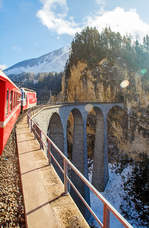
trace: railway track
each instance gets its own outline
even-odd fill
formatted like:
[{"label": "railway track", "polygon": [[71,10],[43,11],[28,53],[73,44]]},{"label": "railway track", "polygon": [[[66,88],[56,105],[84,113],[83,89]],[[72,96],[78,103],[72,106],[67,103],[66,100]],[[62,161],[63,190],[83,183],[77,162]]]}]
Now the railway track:
[{"label": "railway track", "polygon": [[[26,227],[25,223],[24,208],[23,196],[21,188],[21,184],[19,170],[18,156],[16,144],[16,136],[15,127],[14,127],[9,138],[2,155],[0,157],[0,228],[13,228],[11,227],[20,228],[24,228]],[[17,121],[16,124],[26,115],[27,110],[26,110],[19,116]],[[31,108],[30,112],[31,111],[35,112],[39,109],[43,106],[38,106]]]}]

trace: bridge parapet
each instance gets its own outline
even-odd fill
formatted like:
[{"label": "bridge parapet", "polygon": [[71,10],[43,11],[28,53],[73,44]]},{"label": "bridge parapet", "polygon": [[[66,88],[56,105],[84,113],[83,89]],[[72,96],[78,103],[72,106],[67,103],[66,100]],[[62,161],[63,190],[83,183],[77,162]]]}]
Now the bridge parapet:
[{"label": "bridge parapet", "polygon": [[[82,125],[82,130],[77,130],[78,127],[75,120],[74,130],[74,134],[79,136],[75,136],[73,143],[73,147],[74,161],[77,167],[80,167],[80,171],[82,171],[84,175],[88,178],[88,172],[87,161],[88,157],[87,148],[87,142],[86,129],[87,117],[89,113],[92,109],[96,110],[97,114],[96,133],[96,139],[94,153],[95,162],[93,172],[93,183],[99,191],[104,191],[106,185],[109,178],[108,165],[108,152],[107,129],[107,116],[109,112],[113,107],[117,106],[121,108],[124,107],[123,103],[112,103],[86,102],[82,103],[68,103],[53,105],[48,105],[44,107],[37,113],[33,116],[33,120],[39,125],[46,135],[50,136],[51,126],[50,124],[53,116],[57,114],[61,123],[63,134],[61,138],[62,133],[59,132],[57,136],[51,135],[54,141],[54,136],[56,141],[58,145],[62,148],[62,139],[64,147],[62,150],[67,157],[67,129],[68,119],[71,112],[74,116],[74,120],[78,118],[74,111],[74,110],[78,110],[80,122]],[[81,149],[78,153],[77,145],[79,140],[80,148],[82,148],[82,156],[81,153]],[[77,134],[75,134],[75,131],[77,131]],[[76,161],[76,160],[78,160],[78,165]],[[83,145],[83,148],[80,146]],[[79,165],[82,164],[82,167]],[[57,126],[55,122],[55,126]]]},{"label": "bridge parapet", "polygon": [[[89,183],[89,182],[79,171],[70,161],[59,149],[45,133],[39,128],[40,132],[45,136],[47,140],[45,141],[49,143],[44,143],[42,140],[42,138],[40,138],[40,143],[43,143],[43,147],[46,147],[47,152],[50,157],[50,161],[49,159],[50,163],[52,158],[53,159],[59,167],[62,172],[64,175],[64,190],[66,194],[67,194],[69,190],[68,185],[69,182],[73,188],[77,194],[78,194],[82,201],[94,217],[101,227],[109,228],[110,226],[110,212],[122,223],[124,227],[131,228],[133,227],[118,213],[102,195],[96,190],[94,186]],[[84,183],[100,200],[103,204],[103,221],[101,221],[95,213],[94,213],[86,200],[84,199],[85,197],[81,195],[77,189],[78,185],[77,187],[74,182],[73,184],[72,181],[70,177],[69,176],[69,169],[72,169]],[[55,148],[55,149],[59,154],[60,155],[64,165],[64,170],[60,165],[55,159],[53,152],[52,154],[51,146]],[[35,122],[34,121],[37,121],[37,119],[35,120],[35,116],[33,121],[28,115],[28,122],[30,126],[31,124],[31,130],[34,130],[34,126]]]}]

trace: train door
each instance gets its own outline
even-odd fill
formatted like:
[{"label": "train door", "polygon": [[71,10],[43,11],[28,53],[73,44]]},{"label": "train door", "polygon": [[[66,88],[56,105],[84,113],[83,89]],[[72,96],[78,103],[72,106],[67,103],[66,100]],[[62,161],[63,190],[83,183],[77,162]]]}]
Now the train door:
[{"label": "train door", "polygon": [[21,104],[22,110],[26,109],[27,101],[26,94],[24,90],[22,88],[21,90]]},{"label": "train door", "polygon": [[28,109],[28,95],[29,94],[25,93],[26,106],[26,109]]},{"label": "train door", "polygon": [[4,110],[5,104],[5,82],[1,80],[0,81],[0,124],[2,120],[3,122],[5,117],[4,116],[5,113],[4,112],[5,108]]}]

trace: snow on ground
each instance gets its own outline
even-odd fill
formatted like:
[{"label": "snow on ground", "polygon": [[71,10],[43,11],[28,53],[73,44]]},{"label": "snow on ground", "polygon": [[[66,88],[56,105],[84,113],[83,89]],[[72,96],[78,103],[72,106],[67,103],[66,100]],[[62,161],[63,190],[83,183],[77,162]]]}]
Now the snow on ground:
[{"label": "snow on ground", "polygon": [[[127,181],[128,176],[130,176],[132,172],[132,168],[130,165],[123,169],[122,174],[116,173],[116,168],[110,164],[109,165],[109,180],[105,190],[102,194],[111,204],[113,207],[121,213],[120,206],[123,202],[123,198],[126,194],[127,196],[127,192],[124,192],[123,187],[123,183]],[[96,215],[103,221],[103,217],[102,219],[103,213],[103,206],[100,200],[91,192],[90,194],[91,200],[91,206]],[[119,228],[124,227],[115,217],[111,212],[110,215],[110,227],[113,228]],[[94,227],[101,227],[96,223],[98,222],[95,222],[93,223]],[[135,214],[134,208],[130,208],[130,213],[134,213]],[[141,228],[141,226],[132,226],[134,227]],[[91,172],[89,176],[89,177],[91,181]],[[93,167],[90,167],[90,172],[92,168]],[[130,223],[131,223],[131,221],[127,221]]]}]

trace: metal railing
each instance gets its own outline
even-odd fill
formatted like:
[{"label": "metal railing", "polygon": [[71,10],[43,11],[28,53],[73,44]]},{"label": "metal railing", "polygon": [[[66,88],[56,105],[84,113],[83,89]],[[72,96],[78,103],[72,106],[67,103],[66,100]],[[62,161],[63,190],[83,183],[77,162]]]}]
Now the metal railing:
[{"label": "metal railing", "polygon": [[[46,148],[49,160],[49,166],[51,163],[51,158],[55,162],[63,174],[64,180],[64,193],[67,194],[68,192],[68,183],[69,183],[82,201],[86,207],[98,223],[102,228],[109,228],[110,226],[110,211],[124,227],[129,228],[133,228],[121,214],[103,197],[95,188],[80,172],[71,162],[61,151],[54,143],[42,130],[33,120],[29,114],[28,112],[27,114],[27,119],[28,125],[33,133],[35,137],[38,141],[40,145],[41,150],[42,149]],[[72,169],[83,182],[97,197],[102,203],[103,205],[103,221],[100,220],[86,201],[77,189],[68,176],[68,169]],[[52,152],[52,147],[57,151],[63,161],[63,168],[61,167],[59,163],[54,156]],[[42,139],[45,138],[45,140]]]}]

